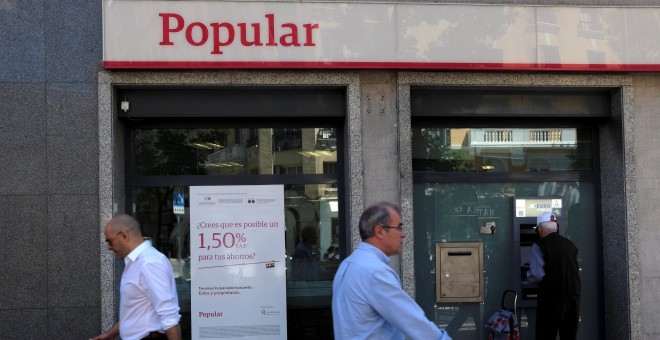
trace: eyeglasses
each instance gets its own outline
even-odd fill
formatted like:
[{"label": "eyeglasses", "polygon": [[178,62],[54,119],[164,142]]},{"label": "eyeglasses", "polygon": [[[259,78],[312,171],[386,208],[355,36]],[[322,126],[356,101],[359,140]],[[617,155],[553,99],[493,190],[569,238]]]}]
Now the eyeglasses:
[{"label": "eyeglasses", "polygon": [[378,224],[382,227],[388,229],[397,229],[397,230],[402,232],[404,228],[402,223],[395,227],[393,226],[387,226],[382,224]]},{"label": "eyeglasses", "polygon": [[121,231],[117,233],[114,238],[110,239],[105,239],[105,241],[108,245],[112,245],[112,244],[114,240],[115,239],[121,234],[125,232],[126,231]]}]

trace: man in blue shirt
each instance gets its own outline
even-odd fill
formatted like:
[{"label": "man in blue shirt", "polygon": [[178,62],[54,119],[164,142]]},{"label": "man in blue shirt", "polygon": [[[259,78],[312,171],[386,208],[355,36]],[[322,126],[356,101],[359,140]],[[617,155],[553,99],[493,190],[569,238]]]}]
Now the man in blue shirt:
[{"label": "man in blue shirt", "polygon": [[380,202],[366,209],[360,218],[359,227],[362,241],[354,252],[341,263],[333,281],[332,314],[335,340],[354,339],[420,339],[427,340],[434,339],[451,340],[448,334],[426,318],[424,312],[417,304],[402,288],[398,275],[389,265],[389,256],[401,254],[404,234],[399,207],[387,202]]}]

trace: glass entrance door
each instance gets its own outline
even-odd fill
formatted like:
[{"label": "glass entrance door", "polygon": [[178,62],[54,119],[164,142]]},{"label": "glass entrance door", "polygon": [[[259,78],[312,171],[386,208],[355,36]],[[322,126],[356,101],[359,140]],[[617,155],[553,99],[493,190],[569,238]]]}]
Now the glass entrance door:
[{"label": "glass entrance door", "polygon": [[127,138],[127,209],[141,224],[143,236],[151,241],[155,247],[169,257],[174,270],[182,317],[181,323],[184,339],[190,339],[191,308],[190,289],[190,234],[189,197],[190,187],[196,185],[245,185],[278,184],[284,185],[285,235],[287,274],[287,318],[289,338],[332,339],[331,298],[331,282],[340,260],[339,252],[343,229],[341,176],[341,152],[340,127],[331,123],[323,124],[315,125],[280,125],[268,127],[210,127],[206,124],[182,128],[174,124],[160,124],[156,127],[143,123],[128,123]]},{"label": "glass entrance door", "polygon": [[[503,292],[514,287],[514,275],[520,275],[521,268],[514,268],[513,197],[520,196],[560,197],[563,201],[562,233],[573,241],[579,249],[579,261],[582,284],[581,315],[578,339],[600,339],[601,270],[599,266],[600,242],[600,225],[597,219],[598,176],[594,158],[594,130],[588,127],[576,128],[542,128],[532,126],[511,128],[413,128],[414,212],[414,226],[416,299],[430,318],[447,330],[454,339],[482,339],[486,337],[484,325],[486,319],[501,306]],[[485,298],[483,303],[436,303],[435,245],[439,242],[481,242],[484,247]],[[518,317],[523,339],[534,339],[535,308],[518,308]]]}]

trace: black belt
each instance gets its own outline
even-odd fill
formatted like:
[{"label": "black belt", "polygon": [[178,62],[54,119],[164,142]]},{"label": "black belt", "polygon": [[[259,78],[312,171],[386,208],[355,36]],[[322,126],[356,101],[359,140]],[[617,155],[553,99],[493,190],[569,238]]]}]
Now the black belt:
[{"label": "black belt", "polygon": [[146,336],[141,340],[148,339],[167,339],[167,338],[166,334],[155,331],[152,332],[151,332]]}]

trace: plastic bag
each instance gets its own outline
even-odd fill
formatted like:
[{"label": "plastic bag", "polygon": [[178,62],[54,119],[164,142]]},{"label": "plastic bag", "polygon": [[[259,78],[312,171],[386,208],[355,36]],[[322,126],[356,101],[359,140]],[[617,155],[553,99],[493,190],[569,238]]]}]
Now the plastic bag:
[{"label": "plastic bag", "polygon": [[520,337],[516,315],[511,311],[499,309],[491,315],[485,325],[489,332],[489,339],[493,339],[520,340]]}]

